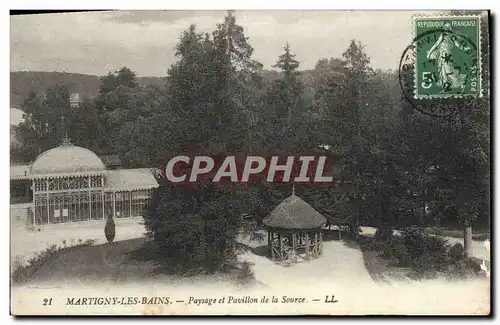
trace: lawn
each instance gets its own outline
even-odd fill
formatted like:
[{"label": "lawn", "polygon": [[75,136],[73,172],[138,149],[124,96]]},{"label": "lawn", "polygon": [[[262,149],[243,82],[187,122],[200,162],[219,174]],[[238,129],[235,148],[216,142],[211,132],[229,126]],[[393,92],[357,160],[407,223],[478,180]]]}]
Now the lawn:
[{"label": "lawn", "polygon": [[151,275],[155,268],[153,263],[141,262],[134,261],[129,258],[130,252],[138,249],[146,242],[146,238],[137,238],[139,239],[125,240],[110,244],[103,244],[91,246],[74,248],[66,253],[55,257],[46,263],[31,276],[30,282],[39,283],[56,281],[60,284],[68,282],[89,282],[110,281],[114,282],[127,281],[136,281],[140,279],[144,279]]},{"label": "lawn", "polygon": [[188,277],[181,275],[168,274],[163,267],[150,259],[155,257],[145,251],[152,246],[149,238],[144,237],[135,239],[121,241],[114,243],[72,248],[61,254],[55,254],[54,258],[50,259],[39,268],[23,285],[52,285],[63,286],[75,284],[93,284],[97,283],[124,284],[167,284],[177,286],[188,283],[207,283],[214,284],[219,283],[230,284],[235,283],[237,269],[229,267],[220,272],[213,274],[200,274]]}]

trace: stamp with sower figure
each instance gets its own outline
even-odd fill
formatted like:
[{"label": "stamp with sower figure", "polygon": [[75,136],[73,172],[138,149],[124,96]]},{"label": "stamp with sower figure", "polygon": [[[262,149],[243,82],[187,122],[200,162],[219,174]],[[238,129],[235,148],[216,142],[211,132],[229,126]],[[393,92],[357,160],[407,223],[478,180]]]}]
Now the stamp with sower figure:
[{"label": "stamp with sower figure", "polygon": [[480,16],[438,16],[436,17],[415,17],[413,21],[415,33],[415,92],[415,98],[441,98],[471,96],[477,97],[481,96],[481,53]]}]

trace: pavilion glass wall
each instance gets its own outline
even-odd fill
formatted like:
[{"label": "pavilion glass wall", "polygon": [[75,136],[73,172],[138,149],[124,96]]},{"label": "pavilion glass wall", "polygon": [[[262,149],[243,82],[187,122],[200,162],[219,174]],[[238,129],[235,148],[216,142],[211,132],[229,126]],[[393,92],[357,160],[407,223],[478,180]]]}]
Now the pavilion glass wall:
[{"label": "pavilion glass wall", "polygon": [[105,193],[105,214],[108,215],[110,214],[113,215],[113,209],[114,211],[115,218],[126,218],[131,217],[142,216],[144,209],[147,205],[151,196],[151,190],[136,190],[132,191],[123,191],[109,192]]},{"label": "pavilion glass wall", "polygon": [[132,204],[131,211],[132,216],[142,216],[144,210],[148,203],[151,196],[151,191],[149,190],[143,190],[141,191],[135,191],[131,193],[131,200]]},{"label": "pavilion glass wall", "polygon": [[114,192],[105,192],[104,195],[104,210],[105,218],[107,218],[110,216],[114,216]]},{"label": "pavilion glass wall", "polygon": [[102,188],[103,180],[102,176],[81,176],[77,177],[68,177],[33,180],[35,212],[35,221],[37,225],[73,222],[103,219],[104,215],[103,189]]},{"label": "pavilion glass wall", "polygon": [[112,214],[117,218],[125,218],[133,216],[141,216],[150,199],[151,193],[151,189],[143,190],[127,191],[103,192],[101,176],[93,176],[89,177],[72,177],[53,179],[40,179],[33,182],[34,193],[35,217],[35,221],[37,225],[74,222],[104,219]]},{"label": "pavilion glass wall", "polygon": [[130,200],[130,194],[132,194],[128,191],[123,191],[125,192],[116,192],[115,195],[115,217],[118,218],[125,218],[130,217],[131,213]]}]

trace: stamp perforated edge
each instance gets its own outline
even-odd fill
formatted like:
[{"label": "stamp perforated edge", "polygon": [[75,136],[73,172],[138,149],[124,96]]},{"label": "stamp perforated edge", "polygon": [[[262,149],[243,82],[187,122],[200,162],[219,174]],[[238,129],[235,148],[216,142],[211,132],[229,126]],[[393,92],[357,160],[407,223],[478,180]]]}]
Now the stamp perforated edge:
[{"label": "stamp perforated edge", "polygon": [[[417,38],[416,25],[416,20],[420,18],[432,19],[453,18],[478,18],[478,43],[476,46],[479,53],[478,58],[479,92],[476,98],[480,98],[483,96],[482,67],[482,27],[482,15],[474,12],[469,14],[465,13],[461,13],[460,15],[455,15],[451,13],[439,12],[433,13],[419,13],[413,14],[411,18],[412,36],[412,43]],[[428,95],[420,95],[417,93],[418,87],[416,87],[416,82],[417,74],[414,70],[413,91],[414,95],[413,98],[419,100],[455,98],[474,97],[470,95],[450,94]],[[415,70],[417,65],[415,63]]]}]

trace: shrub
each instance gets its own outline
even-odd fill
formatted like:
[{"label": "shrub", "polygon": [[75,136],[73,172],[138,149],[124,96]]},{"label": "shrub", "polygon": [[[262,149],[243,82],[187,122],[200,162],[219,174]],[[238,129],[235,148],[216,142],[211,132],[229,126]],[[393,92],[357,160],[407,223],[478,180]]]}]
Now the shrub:
[{"label": "shrub", "polygon": [[409,266],[411,263],[411,255],[408,250],[408,249],[401,240],[394,240],[391,245],[390,248],[391,249],[390,253],[392,258],[397,260],[397,261],[400,266]]},{"label": "shrub", "polygon": [[481,266],[482,261],[481,260],[474,257],[470,257],[466,259],[465,260],[466,266],[476,274],[480,273],[482,271]]},{"label": "shrub", "polygon": [[363,250],[367,250],[371,251],[376,250],[378,250],[373,247],[375,240],[372,238],[360,237],[358,244]]},{"label": "shrub", "polygon": [[[372,251],[383,252],[384,257],[389,257],[391,254],[390,245],[390,241],[388,240],[389,241],[380,240],[375,238],[371,238],[359,237],[361,238],[358,243],[363,250]],[[384,254],[385,252],[389,252],[389,254]]]},{"label": "shrub", "polygon": [[105,230],[104,228],[105,236],[106,238],[109,243],[112,243],[115,238],[116,233],[115,224],[112,216],[109,216],[105,225]]},{"label": "shrub", "polygon": [[18,269],[23,266],[22,259],[22,257],[18,255],[17,255],[14,260],[11,266],[11,272],[12,272],[17,269]]},{"label": "shrub", "polygon": [[446,272],[449,276],[462,278],[476,276],[481,274],[481,261],[474,258],[465,258],[463,246],[459,243],[450,247],[443,238],[433,235],[416,228],[408,228],[401,230],[400,235],[394,235],[384,240],[378,240],[372,239],[362,243],[362,248],[378,251],[383,258],[389,259],[395,262],[400,266],[405,266],[411,268],[410,277],[417,279],[433,277],[442,272]]},{"label": "shrub", "polygon": [[390,240],[393,235],[393,229],[390,227],[382,227],[378,228],[374,236],[375,239],[379,241],[385,241]]},{"label": "shrub", "polygon": [[401,231],[401,238],[408,252],[406,257],[405,257],[412,269],[419,273],[425,273],[439,271],[444,269],[448,261],[448,246],[445,240],[436,236],[425,234],[418,229],[413,228],[409,228]]},{"label": "shrub", "polygon": [[388,259],[393,259],[397,260],[399,264],[403,265],[405,260],[404,256],[406,255],[406,248],[402,242],[400,236],[391,235],[384,240],[375,241],[372,246],[375,250],[379,252],[382,257]]},{"label": "shrub", "polygon": [[254,278],[254,274],[252,270],[249,262],[245,261],[246,262],[243,262],[237,276],[237,283],[241,286],[245,287],[249,285],[252,281]]},{"label": "shrub", "polygon": [[410,267],[416,274],[427,275],[433,274],[438,271],[443,269],[449,259],[447,246],[445,240],[435,236],[426,234],[421,230],[414,228],[408,228],[402,230],[400,235],[393,235],[382,241],[375,241],[370,245],[380,252],[382,257],[393,260],[400,266]]},{"label": "shrub", "polygon": [[201,263],[199,263],[207,272],[211,273],[215,272],[220,269],[223,262],[223,259],[221,255],[217,252],[211,251],[206,251],[201,257]]},{"label": "shrub", "polygon": [[463,258],[453,262],[450,266],[448,271],[450,277],[454,278],[458,277],[459,278],[471,278],[477,276],[481,273],[481,263],[478,259],[472,258]]},{"label": "shrub", "polygon": [[458,243],[457,243],[451,247],[448,254],[451,260],[456,262],[457,261],[464,259],[464,248],[462,244]]},{"label": "shrub", "polygon": [[407,248],[409,253],[414,256],[419,256],[425,252],[427,235],[424,235],[419,229],[415,228],[406,228],[401,231],[401,235],[402,241]]}]

